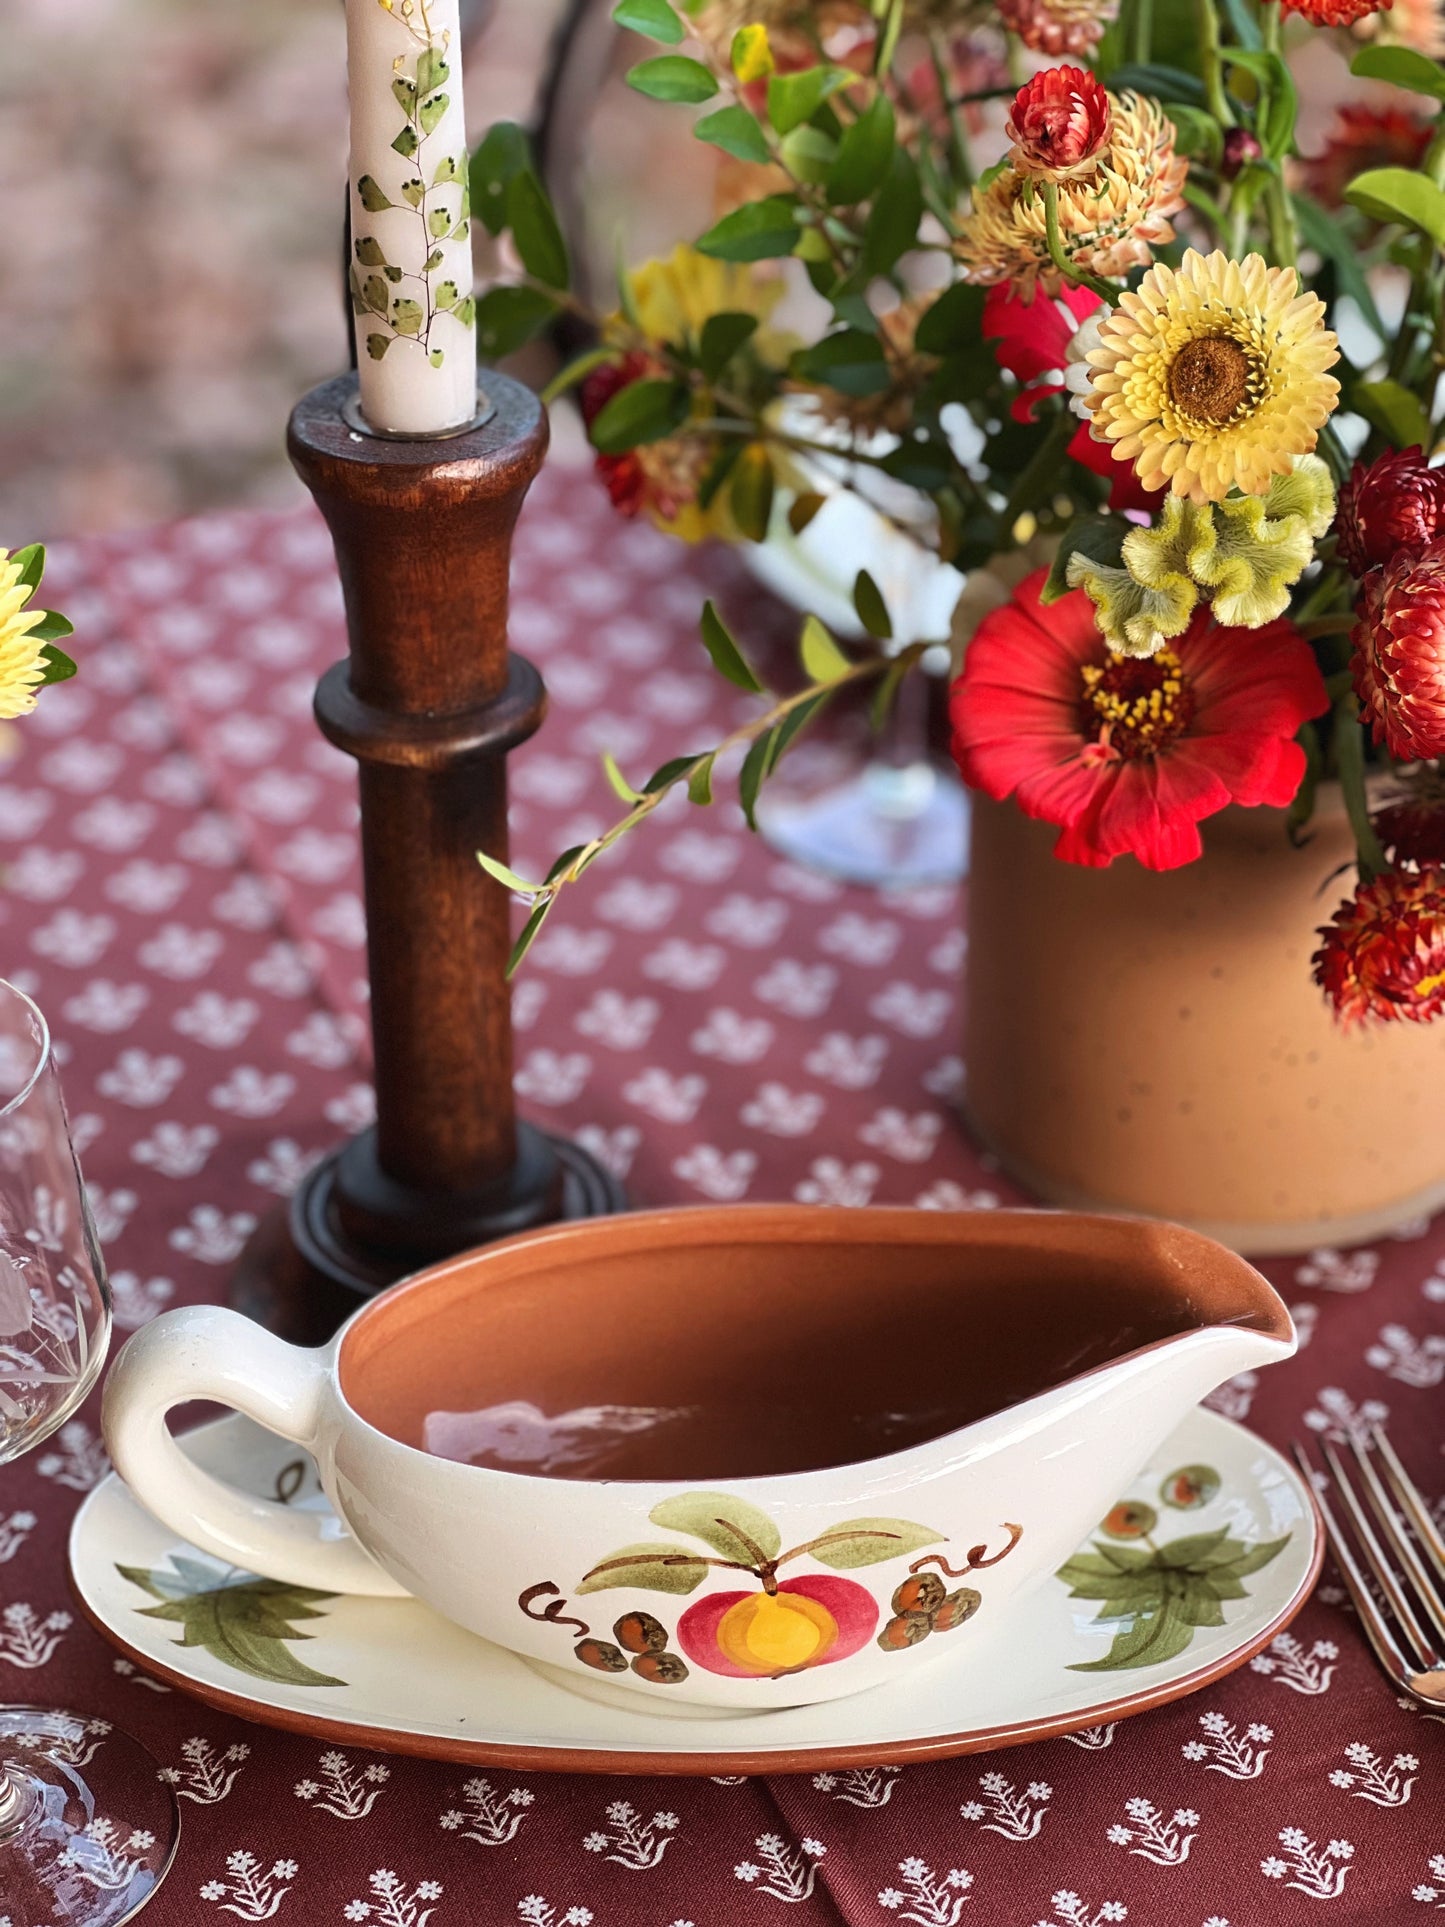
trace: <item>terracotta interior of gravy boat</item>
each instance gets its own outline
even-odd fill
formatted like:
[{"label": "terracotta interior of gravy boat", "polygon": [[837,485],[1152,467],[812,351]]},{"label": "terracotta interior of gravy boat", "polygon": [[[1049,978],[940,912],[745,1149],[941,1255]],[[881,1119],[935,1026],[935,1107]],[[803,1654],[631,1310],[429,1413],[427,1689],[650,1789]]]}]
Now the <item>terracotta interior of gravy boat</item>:
[{"label": "terracotta interior of gravy boat", "polygon": [[559,1477],[696,1481],[789,1473],[866,1460],[938,1437],[1134,1351],[1208,1324],[1237,1323],[1287,1339],[1288,1316],[1262,1279],[1243,1260],[1198,1235],[1161,1224],[1048,1212],[940,1213],[779,1205],[683,1209],[622,1216],[543,1231],[465,1256],[386,1293],[353,1325],[343,1342],[339,1371],[347,1402],[372,1425],[409,1445],[456,1459]]}]

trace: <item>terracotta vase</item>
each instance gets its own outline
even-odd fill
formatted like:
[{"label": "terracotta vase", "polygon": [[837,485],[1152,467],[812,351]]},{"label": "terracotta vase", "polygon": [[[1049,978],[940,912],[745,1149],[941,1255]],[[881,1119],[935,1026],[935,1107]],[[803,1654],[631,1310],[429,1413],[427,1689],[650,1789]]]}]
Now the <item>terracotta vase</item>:
[{"label": "terracotta vase", "polygon": [[1053,828],[1027,820],[1015,807],[974,798],[964,1049],[966,1118],[1008,1173],[1048,1203],[1153,1214],[1191,1225],[1246,1253],[1264,1254],[1366,1240],[1445,1204],[1445,1026],[1391,1025],[1341,1031],[1309,976],[1316,931],[1346,892],[1353,845],[1338,789],[1325,788],[1305,848],[1290,848],[1280,811],[1232,808],[1203,824],[1204,859],[1167,874],[1150,873],[1129,858],[1094,872],[1052,858]]}]

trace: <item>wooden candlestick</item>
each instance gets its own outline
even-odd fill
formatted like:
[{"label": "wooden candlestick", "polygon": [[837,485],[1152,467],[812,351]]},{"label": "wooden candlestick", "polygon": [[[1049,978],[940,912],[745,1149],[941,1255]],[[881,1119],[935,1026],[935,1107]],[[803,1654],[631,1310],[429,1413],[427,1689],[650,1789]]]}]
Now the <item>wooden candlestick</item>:
[{"label": "wooden candlestick", "polygon": [[335,546],[347,617],[350,656],[322,676],[315,709],[322,732],[358,761],[377,1113],[376,1125],[328,1154],[302,1183],[285,1213],[259,1227],[239,1265],[232,1297],[243,1309],[303,1343],[319,1341],[369,1295],[430,1261],[533,1225],[621,1209],[621,1187],[588,1153],[515,1118],[507,960],[512,937],[508,894],[477,865],[476,851],[506,854],[506,752],[538,729],[546,706],[540,674],[506,647],[510,544],[523,499],[545,455],[548,422],[537,398],[517,381],[488,372],[485,416],[457,434],[432,440],[388,439],[368,432],[357,412],[354,374],[317,387],[293,411],[287,444],[292,461],[328,523]]}]

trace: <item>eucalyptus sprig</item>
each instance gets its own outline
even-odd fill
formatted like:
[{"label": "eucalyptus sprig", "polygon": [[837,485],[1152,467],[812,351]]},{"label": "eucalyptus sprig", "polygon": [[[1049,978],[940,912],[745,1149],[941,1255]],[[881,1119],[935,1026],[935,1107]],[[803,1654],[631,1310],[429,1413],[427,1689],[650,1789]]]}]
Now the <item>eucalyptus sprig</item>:
[{"label": "eucalyptus sprig", "polygon": [[[878,646],[855,660],[845,655],[824,625],[813,615],[804,620],[798,645],[804,684],[786,695],[769,690],[709,600],[704,605],[700,624],[702,642],[716,670],[739,690],[770,698],[766,706],[708,748],[665,761],[639,788],[632,785],[610,753],[601,759],[609,784],[628,809],[605,832],[560,854],[541,883],[529,881],[495,857],[479,851],[477,859],[487,874],[531,905],[506,967],[509,978],[523,959],[561,893],[578,880],[598,857],[647,820],[667,797],[684,786],[693,805],[712,804],[716,764],[731,751],[747,746],[738,778],[738,800],[750,828],[756,828],[755,812],[761,789],[800,734],[840,689],[873,681],[879,684],[873,707],[874,721],[881,724],[903,677],[915,666],[931,645],[919,642],[890,654]],[[872,579],[861,574],[855,594],[875,625],[874,643],[887,641],[887,615]]]}]

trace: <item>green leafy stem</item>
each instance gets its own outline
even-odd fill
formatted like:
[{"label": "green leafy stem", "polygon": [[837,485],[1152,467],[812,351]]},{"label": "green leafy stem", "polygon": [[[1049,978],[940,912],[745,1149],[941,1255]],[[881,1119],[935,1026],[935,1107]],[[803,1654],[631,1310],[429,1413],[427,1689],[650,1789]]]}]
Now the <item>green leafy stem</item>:
[{"label": "green leafy stem", "polygon": [[[760,790],[796,737],[840,688],[875,680],[879,683],[873,705],[875,727],[884,720],[901,681],[932,645],[915,643],[891,655],[878,650],[851,662],[818,618],[809,615],[801,628],[800,655],[807,682],[728,733],[712,748],[671,759],[654,772],[640,789],[632,786],[609,754],[602,761],[613,789],[628,806],[626,813],[599,835],[560,854],[541,883],[522,878],[503,861],[484,852],[476,853],[483,870],[506,888],[528,900],[531,908],[508,961],[508,976],[516,970],[563,890],[578,881],[595,859],[646,820],[672,791],[683,786],[694,805],[711,804],[714,764],[732,748],[748,745],[739,776],[739,799],[750,828],[756,828],[755,809]],[[704,606],[701,623],[703,644],[718,671],[737,687],[754,694],[772,694],[759,679],[709,600]],[[854,602],[877,641],[886,639],[886,611],[872,578],[860,571]]]},{"label": "green leafy stem", "polygon": [[[38,622],[32,623],[26,632],[26,640],[43,643],[40,653],[45,671],[36,688],[70,679],[77,673],[77,665],[66,653],[54,646],[56,640],[73,634],[73,626],[67,618],[55,611],[43,611]],[[27,591],[21,606],[28,604],[42,581],[45,563],[45,547],[40,544],[32,544],[13,552],[8,559],[18,571],[14,585]]]},{"label": "green leafy stem", "polygon": [[[357,196],[366,212],[378,213],[404,205],[413,210],[421,227],[425,262],[421,273],[404,270],[389,260],[379,240],[370,234],[356,237],[349,279],[353,309],[359,317],[371,317],[376,325],[365,337],[369,357],[380,361],[397,339],[415,341],[433,366],[442,366],[446,351],[431,344],[433,327],[438,315],[449,313],[467,330],[475,323],[475,302],[471,295],[462,296],[455,279],[433,283],[433,274],[444,262],[443,242],[466,242],[470,232],[470,197],[466,154],[442,157],[426,181],[422,153],[451,102],[444,89],[451,72],[443,48],[429,39],[416,58],[414,73],[394,72],[391,89],[406,119],[391,146],[417,169],[400,183],[400,201],[393,200],[371,173],[357,181]],[[461,191],[455,208],[438,193],[454,185]],[[400,292],[409,283],[415,292]]]}]

